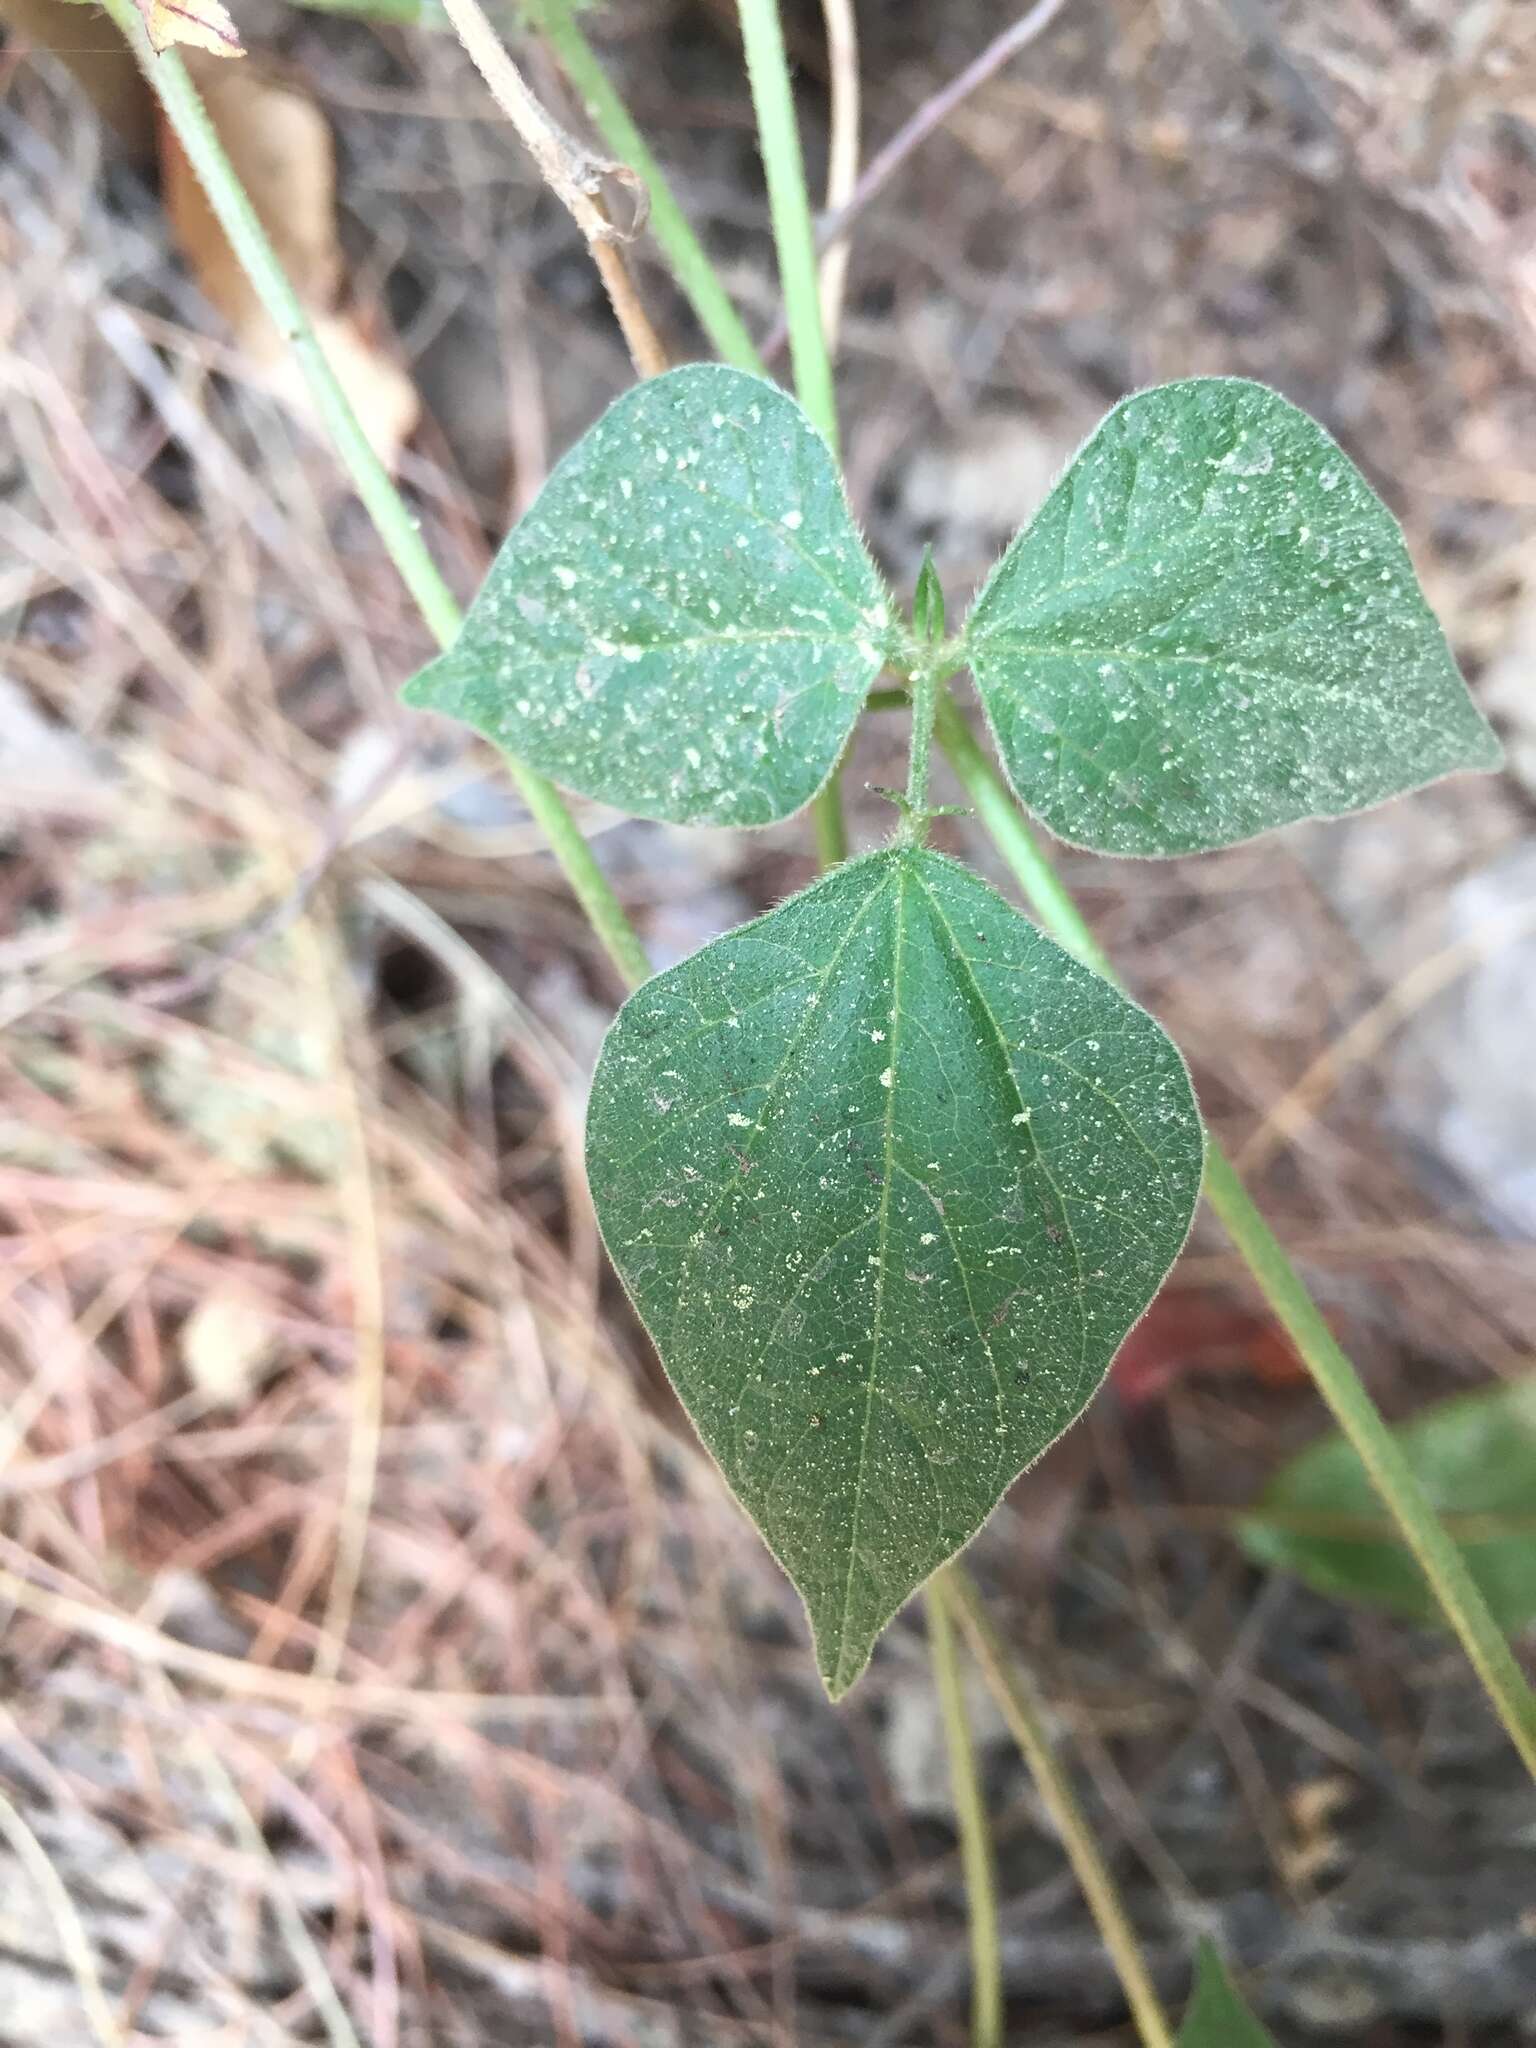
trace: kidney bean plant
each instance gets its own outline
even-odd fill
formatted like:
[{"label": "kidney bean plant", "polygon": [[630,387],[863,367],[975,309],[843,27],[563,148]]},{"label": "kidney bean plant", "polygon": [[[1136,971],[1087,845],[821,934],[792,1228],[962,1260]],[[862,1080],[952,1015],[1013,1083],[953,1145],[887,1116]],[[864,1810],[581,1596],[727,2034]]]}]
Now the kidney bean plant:
[{"label": "kidney bean plant", "polygon": [[[607,1250],[705,1447],[804,1601],[821,1677],[835,1700],[857,1681],[884,1627],[926,1582],[970,1888],[977,2048],[1003,2040],[995,1919],[980,1805],[955,1673],[952,1623],[970,1638],[1084,1882],[1147,2048],[1174,2040],[1021,1675],[954,1560],[1019,1476],[1082,1413],[1179,1253],[1203,1190],[1301,1354],[1527,1763],[1536,1769],[1536,1700],[1476,1587],[1334,1337],[1204,1125],[1182,1055],[1119,985],[1027,822],[1078,848],[1156,858],[1213,852],[1305,819],[1334,818],[1501,758],[1420,589],[1396,521],[1323,427],[1261,384],[1204,376],[1133,394],[1107,415],[953,629],[930,560],[906,615],[863,542],[839,474],[831,365],[817,299],[816,252],[776,0],[740,0],[800,399],[765,378],[758,352],[566,0],[528,6],[609,144],[647,185],[657,237],[722,360],[654,374],[621,397],[554,469],[462,620],[318,349],[304,356],[342,455],[445,651],[405,687],[408,702],[465,721],[499,747],[631,992],[608,1033],[592,1081],[586,1145],[590,1188]],[[703,828],[761,827],[810,809],[825,870],[807,889],[656,976],[555,786],[638,816]],[[167,112],[278,323],[305,340],[305,323],[173,54],[151,64]],[[897,694],[910,713],[909,769],[883,845],[844,859],[838,769],[860,718]],[[935,740],[1034,915],[929,843]],[[1179,2043],[1214,2048],[1267,2039],[1208,1951]],[[968,672],[991,750],[979,741],[950,690]],[[475,0],[445,0],[480,63]]]}]

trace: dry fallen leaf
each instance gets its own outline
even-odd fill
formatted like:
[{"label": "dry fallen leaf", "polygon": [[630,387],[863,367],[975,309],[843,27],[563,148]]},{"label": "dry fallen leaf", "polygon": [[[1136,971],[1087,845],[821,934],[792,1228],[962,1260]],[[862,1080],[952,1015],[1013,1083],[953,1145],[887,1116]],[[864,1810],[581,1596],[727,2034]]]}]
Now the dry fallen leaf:
[{"label": "dry fallen leaf", "polygon": [[244,56],[237,29],[220,0],[135,0],[151,45],[157,53],[177,45],[205,52],[221,58]]},{"label": "dry fallen leaf", "polygon": [[98,9],[84,7],[75,0],[0,0],[0,24],[8,33],[7,55],[24,54],[28,47],[47,49],[64,64],[133,158],[147,160],[154,155],[153,97],[138,63],[125,41],[107,28]]},{"label": "dry fallen leaf", "polygon": [[[330,126],[308,95],[249,62],[234,71],[194,51],[186,59],[220,139],[378,455],[392,465],[417,422],[420,404],[413,384],[355,311],[340,308],[343,268],[335,221],[335,158]],[[225,317],[263,386],[303,415],[313,416],[313,405],[293,351],[261,303],[233,251],[192,168],[169,129],[161,128],[164,200],[179,244],[207,297]]]}]

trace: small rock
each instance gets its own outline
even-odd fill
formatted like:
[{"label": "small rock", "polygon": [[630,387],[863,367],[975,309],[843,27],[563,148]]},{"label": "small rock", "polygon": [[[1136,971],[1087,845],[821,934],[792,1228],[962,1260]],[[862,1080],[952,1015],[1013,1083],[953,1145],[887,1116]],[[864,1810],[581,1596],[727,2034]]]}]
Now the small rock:
[{"label": "small rock", "polygon": [[276,1348],[275,1334],[265,1313],[254,1302],[229,1290],[211,1295],[196,1306],[181,1330],[179,1341],[181,1359],[192,1384],[216,1408],[239,1409],[249,1402],[272,1363]]}]

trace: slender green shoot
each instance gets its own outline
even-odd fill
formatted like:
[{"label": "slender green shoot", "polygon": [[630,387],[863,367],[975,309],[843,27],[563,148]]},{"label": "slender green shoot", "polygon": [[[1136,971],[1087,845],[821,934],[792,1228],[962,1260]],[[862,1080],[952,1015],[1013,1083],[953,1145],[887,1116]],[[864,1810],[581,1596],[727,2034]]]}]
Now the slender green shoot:
[{"label": "slender green shoot", "polygon": [[1432,1589],[1532,1777],[1536,1779],[1536,1695],[1466,1566],[1465,1558],[1440,1521],[1403,1452],[1229,1160],[1214,1144],[1208,1144],[1204,1191],[1266,1299],[1301,1354],[1338,1425],[1356,1453]]},{"label": "slender green shoot", "polygon": [[913,609],[914,636],[918,650],[911,672],[911,718],[908,780],[904,808],[906,834],[920,843],[926,838],[928,781],[934,723],[941,682],[957,666],[953,655],[943,646],[946,622],[944,598],[930,548],[926,550],[915,590]]},{"label": "slender green shoot", "polygon": [[[739,0],[741,28],[767,186],[797,394],[813,423],[836,452],[839,438],[832,364],[823,322],[816,242],[778,0]],[[839,765],[813,803],[812,818],[819,862],[825,867],[839,864],[849,853]]]},{"label": "slender green shoot", "polygon": [[939,687],[935,661],[927,659],[915,670],[912,679],[912,705],[908,778],[905,799],[905,818],[908,831],[920,840],[926,836],[927,801],[932,735]]},{"label": "slender green shoot", "polygon": [[682,209],[660,163],[611,82],[583,28],[573,0],[524,0],[524,11],[554,53],[609,151],[639,176],[649,197],[649,226],[703,330],[721,359],[747,371],[766,375],[763,362],[710,257]]},{"label": "slender green shoot", "polygon": [[797,395],[809,416],[835,450],[839,442],[832,366],[822,321],[815,237],[778,0],[738,0],[749,81],[756,114],[778,259]]},{"label": "slender green shoot", "polygon": [[948,1589],[956,1570],[949,1566],[930,1582],[925,1601],[931,1655],[950,1767],[968,1909],[972,1966],[972,2048],[1003,2048],[1003,1988],[996,1888],[987,1816],[965,1706],[950,1603],[962,1604]]},{"label": "slender green shoot", "polygon": [[[109,15],[129,42],[236,255],[268,315],[293,347],[320,417],[339,458],[430,631],[442,647],[451,644],[462,622],[459,607],[420,535],[416,521],[370,443],[179,56],[173,49],[157,55],[150,47],[134,0],[103,0]],[[626,984],[635,985],[650,973],[641,942],[569,811],[552,784],[513,757],[505,756],[512,779],[545,837],[594,930]]]},{"label": "slender green shoot", "polygon": [[970,1578],[958,1564],[949,1566],[934,1582],[937,1604],[948,1604],[966,1635],[995,1700],[1025,1760],[1044,1806],[1052,1819],[1125,1993],[1143,2048],[1173,2048],[1174,2036],[1159,2000],[1143,1954],[1112,1877],[1079,1806],[1069,1778],[1056,1758],[1032,1681],[1003,1645]]},{"label": "slender green shoot", "polygon": [[[1385,1506],[1426,1577],[1519,1754],[1536,1779],[1536,1696],[1443,1525],[1353,1367],[1225,1155],[1208,1137],[1204,1191],[1374,1484]],[[1112,981],[1118,979],[1070,895],[1045,859],[998,772],[974,739],[952,699],[945,698],[936,717],[939,742],[973,805],[1045,929],[1073,955]]]},{"label": "slender green shoot", "polygon": [[997,847],[1043,927],[1061,945],[1084,964],[1111,981],[1118,980],[1106,954],[1098,944],[1071,895],[1041,850],[1001,775],[978,742],[951,695],[942,693],[936,712],[936,737],[980,823]]}]

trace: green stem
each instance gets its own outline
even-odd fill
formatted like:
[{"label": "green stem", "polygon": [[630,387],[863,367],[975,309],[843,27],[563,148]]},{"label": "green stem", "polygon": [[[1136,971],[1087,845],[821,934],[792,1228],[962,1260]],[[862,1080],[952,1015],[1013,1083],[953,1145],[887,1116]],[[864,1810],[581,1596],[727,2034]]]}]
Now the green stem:
[{"label": "green stem", "polygon": [[925,835],[926,810],[932,738],[939,693],[938,666],[931,654],[913,670],[911,681],[911,711],[910,744],[906,799],[906,828],[920,839]]},{"label": "green stem", "polygon": [[[739,13],[767,186],[797,393],[804,408],[835,454],[839,440],[832,366],[823,323],[814,228],[777,0],[739,0]],[[848,842],[841,796],[841,763],[813,802],[813,824],[818,854],[823,865],[835,865],[847,856]]]},{"label": "green stem", "polygon": [[708,339],[721,358],[745,371],[766,375],[763,362],[712,261],[679,204],[662,167],[603,68],[582,27],[573,0],[524,0],[526,14],[551,48],[610,152],[641,178],[649,198],[649,226]]},{"label": "green stem", "polygon": [[1305,1361],[1323,1397],[1424,1574],[1531,1776],[1536,1779],[1536,1696],[1469,1571],[1463,1553],[1445,1529],[1391,1431],[1227,1157],[1208,1140],[1204,1192],[1271,1307]]},{"label": "green stem", "polygon": [[838,762],[830,778],[812,802],[811,819],[818,864],[823,869],[834,867],[847,858],[849,849],[846,822],[841,799],[842,761]]},{"label": "green stem", "polygon": [[808,415],[835,451],[839,444],[831,360],[822,323],[814,229],[777,0],[738,0],[741,27],[767,185],[797,394]]},{"label": "green stem", "polygon": [[1093,936],[1075,902],[1035,840],[1006,784],[971,732],[955,701],[946,691],[938,704],[935,735],[979,820],[1002,855],[1045,929],[1065,950],[1108,980],[1117,979],[1109,960]]},{"label": "green stem", "polygon": [[1156,1993],[1144,1957],[1109,1870],[1052,1747],[1032,1681],[1008,1653],[986,1613],[975,1585],[959,1565],[952,1565],[935,1582],[937,1603],[952,1606],[1050,1815],[1116,1971],[1144,2048],[1173,2048],[1173,2034]]},{"label": "green stem", "polygon": [[[446,648],[458,634],[463,615],[417,529],[417,524],[366,435],[178,54],[156,54],[150,47],[134,0],[104,0],[107,12],[132,47],[178,141],[204,189],[226,237],[268,316],[293,348],[313,400],[337,454],[431,633]],[[510,755],[505,756],[509,772],[617,971],[632,986],[650,973],[641,942],[564,802],[547,780]]]},{"label": "green stem", "polygon": [[926,1603],[930,1648],[949,1761],[967,1900],[972,1964],[972,2048],[1003,2048],[1003,1992],[997,1901],[988,1822],[964,1703],[956,1642],[948,1603],[955,1597],[948,1589],[954,1567],[941,1571],[928,1585]]},{"label": "green stem", "polygon": [[[1536,1696],[1467,1568],[1463,1555],[1446,1531],[1366,1389],[1225,1155],[1208,1135],[1204,1187],[1208,1199],[1294,1346],[1424,1574],[1518,1752],[1536,1779]],[[1074,956],[1112,981],[1117,978],[1069,893],[1046,861],[991,761],[982,752],[952,699],[939,705],[938,738],[967,794],[1045,929]]]}]

